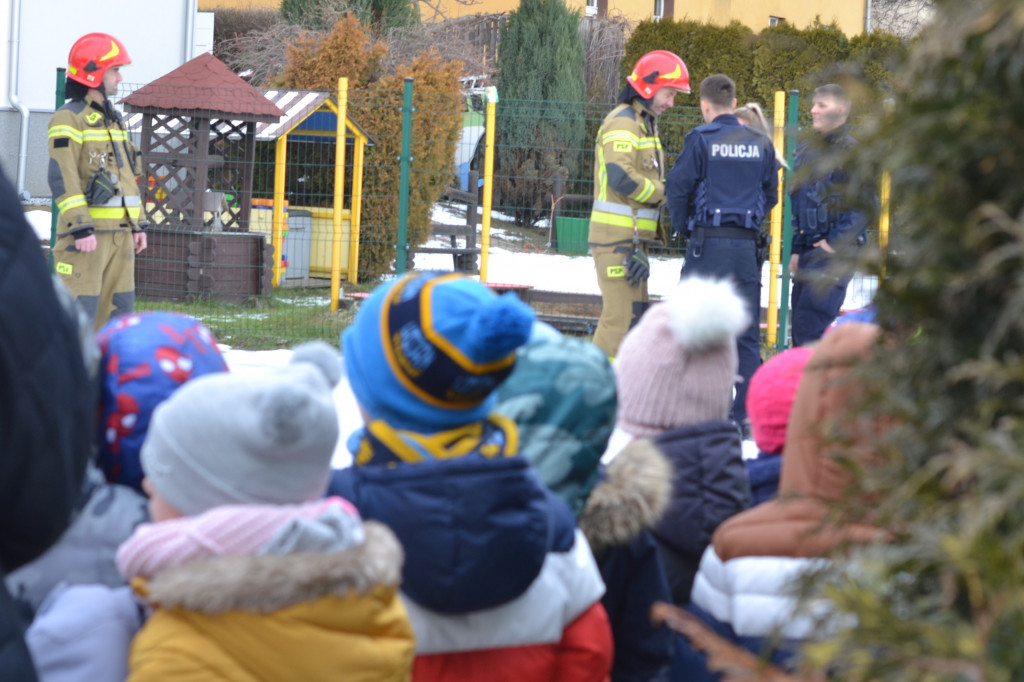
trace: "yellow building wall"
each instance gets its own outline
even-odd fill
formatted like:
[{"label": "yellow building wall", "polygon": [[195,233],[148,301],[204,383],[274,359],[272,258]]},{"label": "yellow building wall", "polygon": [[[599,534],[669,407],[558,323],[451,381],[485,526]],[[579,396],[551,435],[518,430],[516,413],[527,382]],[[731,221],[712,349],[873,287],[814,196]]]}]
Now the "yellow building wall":
[{"label": "yellow building wall", "polygon": [[[825,25],[834,21],[847,36],[859,35],[864,29],[866,0],[845,1],[841,0],[674,0],[674,18],[680,20],[687,19],[710,23],[726,24],[735,19],[756,32],[769,26],[770,17],[778,17],[799,28],[804,28],[819,17]],[[421,12],[424,20],[431,21],[469,16],[476,14],[506,13],[518,7],[518,0],[474,0],[469,5],[455,0],[434,0],[442,9],[444,18],[422,3]],[[634,23],[652,18],[655,0],[608,0],[608,14],[612,16],[624,16]],[[220,8],[261,8],[278,9],[281,0],[198,0],[199,11],[210,11]],[[568,7],[583,11],[586,0],[567,0]]]},{"label": "yellow building wall", "polygon": [[[771,17],[777,17],[798,28],[803,29],[819,17],[822,23],[827,25],[835,21],[844,34],[851,37],[863,33],[866,7],[864,1],[844,2],[833,0],[675,0],[675,16],[676,20],[689,19],[709,23],[726,24],[735,19],[756,32],[768,27]],[[644,0],[650,6],[647,10],[648,19],[653,8],[653,0]],[[636,4],[625,0],[621,0],[625,5]]]},{"label": "yellow building wall", "polygon": [[[757,32],[769,26],[770,17],[777,17],[801,29],[812,23],[818,16],[825,25],[834,21],[845,34],[852,37],[863,32],[865,16],[865,0],[846,1],[840,0],[675,0],[673,17],[678,20],[687,19],[724,25],[736,20]],[[475,0],[470,4],[459,3],[454,0],[438,0],[446,18],[464,17],[475,14],[506,13],[518,7],[518,0]],[[655,0],[607,0],[607,11],[610,16],[624,16],[634,23],[650,19],[653,15]],[[421,4],[423,20],[442,20],[432,10]],[[568,7],[582,11],[586,0],[567,0]],[[668,0],[662,0],[663,6],[673,4]]]},{"label": "yellow building wall", "polygon": [[[488,14],[507,13],[518,8],[520,0],[472,0],[470,4],[461,3],[454,0],[431,0],[431,3],[441,8],[441,13],[436,13],[434,9],[421,2],[420,7],[421,16],[424,21],[442,21],[446,19],[452,19],[480,14]],[[571,8],[578,9],[582,12],[586,0],[567,0],[567,5]]]},{"label": "yellow building wall", "polygon": [[247,8],[268,9],[278,9],[280,5],[280,0],[198,0],[198,11],[211,11],[222,8],[241,9]]}]

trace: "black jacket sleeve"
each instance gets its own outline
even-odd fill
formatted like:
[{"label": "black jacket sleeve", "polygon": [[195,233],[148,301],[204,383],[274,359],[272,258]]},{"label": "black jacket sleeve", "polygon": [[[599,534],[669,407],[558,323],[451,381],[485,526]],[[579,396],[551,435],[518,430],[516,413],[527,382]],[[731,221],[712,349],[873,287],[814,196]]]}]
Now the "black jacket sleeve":
[{"label": "black jacket sleeve", "polygon": [[37,236],[28,224],[13,187],[0,172],[0,570],[10,571],[41,555],[69,525],[82,483],[95,432],[96,385],[86,365],[78,321],[61,303]]}]

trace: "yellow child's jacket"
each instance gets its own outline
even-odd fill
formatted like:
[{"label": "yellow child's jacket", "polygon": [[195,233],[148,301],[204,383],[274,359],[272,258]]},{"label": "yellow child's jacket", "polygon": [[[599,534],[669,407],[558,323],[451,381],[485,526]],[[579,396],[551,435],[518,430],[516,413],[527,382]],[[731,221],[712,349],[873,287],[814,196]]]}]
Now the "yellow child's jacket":
[{"label": "yellow child's jacket", "polygon": [[136,588],[156,609],[136,637],[130,654],[130,682],[230,680],[234,682],[289,681],[403,682],[410,679],[414,652],[413,633],[397,590],[401,578],[402,550],[396,538],[385,526],[368,520],[364,524],[366,539],[361,545],[343,552],[253,556],[225,556],[185,564],[159,573],[150,582],[136,581]]}]

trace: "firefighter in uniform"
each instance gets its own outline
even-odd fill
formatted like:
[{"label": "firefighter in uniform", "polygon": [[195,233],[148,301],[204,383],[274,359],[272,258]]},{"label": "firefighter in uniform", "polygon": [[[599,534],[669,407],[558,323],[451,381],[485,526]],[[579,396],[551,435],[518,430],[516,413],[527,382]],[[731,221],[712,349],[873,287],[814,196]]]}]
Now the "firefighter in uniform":
[{"label": "firefighter in uniform", "polygon": [[703,80],[700,87],[700,105],[705,124],[687,133],[682,152],[668,176],[666,187],[667,203],[675,232],[689,235],[682,276],[694,274],[732,279],[748,307],[751,324],[737,339],[739,377],[731,417],[747,432],[745,401],[749,380],[761,363],[759,324],[760,316],[761,268],[767,253],[769,238],[761,229],[762,220],[778,202],[778,165],[772,141],[759,130],[742,125],[734,114],[736,103],[734,82],[725,75],[717,74]]},{"label": "firefighter in uniform", "polygon": [[622,339],[647,307],[649,267],[647,251],[650,244],[658,241],[659,206],[664,202],[664,156],[658,135],[657,118],[674,104],[675,93],[690,92],[688,69],[678,55],[658,49],[639,58],[618,99],[620,103],[605,117],[596,139],[594,201],[590,218],[588,241],[595,262],[602,299],[602,311],[593,340],[609,357],[614,357]]},{"label": "firefighter in uniform", "polygon": [[[793,234],[790,270],[795,275],[791,294],[792,338],[794,346],[815,342],[836,318],[846,297],[850,276],[830,272],[836,249],[857,249],[866,242],[868,218],[863,208],[847,200],[846,195],[849,178],[841,164],[858,144],[849,134],[847,122],[851,102],[841,86],[829,83],[816,89],[812,98],[812,124],[815,134],[800,144],[796,150],[794,168],[798,180],[791,196]],[[860,199],[861,205],[872,206],[878,201],[874,194]]]},{"label": "firefighter in uniform", "polygon": [[57,273],[93,321],[97,331],[111,316],[132,312],[134,308],[134,256],[146,248],[145,221],[137,182],[140,166],[138,153],[111,101],[122,79],[120,67],[131,63],[126,47],[114,37],[103,33],[89,33],[74,43],[68,58],[66,95],[69,101],[55,113],[49,124],[48,143],[50,156],[48,178],[59,215],[54,255]]}]

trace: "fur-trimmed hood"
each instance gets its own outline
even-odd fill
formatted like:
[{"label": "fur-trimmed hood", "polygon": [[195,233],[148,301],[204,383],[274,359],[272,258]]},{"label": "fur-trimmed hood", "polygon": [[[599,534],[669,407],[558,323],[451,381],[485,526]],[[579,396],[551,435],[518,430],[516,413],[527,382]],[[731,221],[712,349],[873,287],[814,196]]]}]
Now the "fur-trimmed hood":
[{"label": "fur-trimmed hood", "polygon": [[326,596],[344,597],[353,594],[365,594],[378,586],[396,587],[400,584],[404,553],[394,533],[380,522],[364,521],[365,541],[343,552],[248,556],[232,555],[190,562],[161,572],[147,583],[140,582],[137,589],[148,601],[162,608],[177,608],[209,614],[237,611],[269,613]]},{"label": "fur-trimmed hood", "polygon": [[595,554],[599,554],[608,547],[626,544],[635,538],[645,529],[653,527],[665,513],[671,498],[673,473],[671,464],[650,439],[638,439],[629,443],[606,468],[604,479],[594,488],[578,521],[579,528],[584,532]]}]

